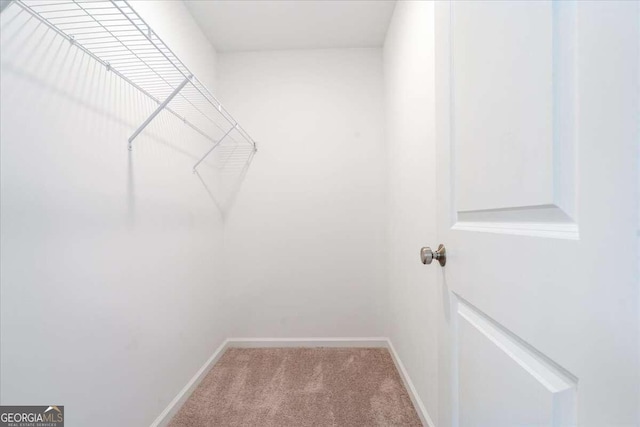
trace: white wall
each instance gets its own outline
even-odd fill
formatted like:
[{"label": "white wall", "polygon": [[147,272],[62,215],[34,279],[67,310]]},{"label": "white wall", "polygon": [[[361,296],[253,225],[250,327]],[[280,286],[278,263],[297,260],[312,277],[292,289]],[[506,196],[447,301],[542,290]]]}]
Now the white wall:
[{"label": "white wall", "polygon": [[437,420],[437,323],[438,303],[437,263],[426,267],[419,262],[419,251],[422,246],[437,247],[436,228],[435,150],[434,43],[434,11],[432,2],[401,2],[397,3],[384,46],[384,70],[386,115],[387,123],[386,136],[389,152],[390,225],[389,232],[390,261],[389,276],[389,299],[390,305],[389,336],[406,368],[431,418]]},{"label": "white wall", "polygon": [[242,117],[246,129],[258,141],[258,151],[225,226],[225,248],[232,337],[318,337],[385,336],[386,242],[386,151],[383,132],[384,121],[381,49],[343,49],[338,50],[274,51],[220,54],[218,73],[221,100],[235,116]]},{"label": "white wall", "polygon": [[[18,6],[12,5],[2,13],[0,113],[1,203],[0,268],[1,404],[63,404],[69,426],[137,426],[150,424],[228,334],[220,317],[222,230],[220,215],[200,181],[190,172],[195,159],[210,147],[174,118],[164,113],[136,140],[130,158],[126,146],[127,138],[156,106],[59,36],[28,19],[26,12],[13,20]],[[135,2],[135,6],[203,81],[214,84],[215,53],[180,2]]]}]

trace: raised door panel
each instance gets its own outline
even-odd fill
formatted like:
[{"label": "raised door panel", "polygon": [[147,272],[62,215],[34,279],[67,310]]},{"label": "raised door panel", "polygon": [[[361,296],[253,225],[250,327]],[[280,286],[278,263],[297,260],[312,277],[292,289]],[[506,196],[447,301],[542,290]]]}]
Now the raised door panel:
[{"label": "raised door panel", "polygon": [[[540,227],[546,232],[554,229],[547,224],[574,224],[576,219],[575,204],[574,90],[574,5],[546,1],[532,2],[477,2],[452,1],[451,50],[451,136],[452,140],[454,220],[463,227],[472,225],[479,231],[510,231],[515,223],[546,224],[535,227],[517,227],[516,234],[534,234]],[[503,227],[482,227],[486,223],[508,224]],[[577,237],[577,228],[570,228],[570,237]]]},{"label": "raised door panel", "polygon": [[467,427],[556,426],[576,426],[577,379],[558,366],[548,358],[464,300],[457,298],[455,303],[454,356],[456,360],[457,378],[456,387],[458,425]]}]

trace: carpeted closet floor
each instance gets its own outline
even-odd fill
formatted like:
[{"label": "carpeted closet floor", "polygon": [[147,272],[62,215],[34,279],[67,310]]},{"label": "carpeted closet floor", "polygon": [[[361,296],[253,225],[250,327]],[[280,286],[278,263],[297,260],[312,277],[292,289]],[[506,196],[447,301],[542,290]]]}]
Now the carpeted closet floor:
[{"label": "carpeted closet floor", "polygon": [[418,426],[422,425],[388,351],[382,348],[264,348],[250,349],[230,348],[219,360],[170,423],[170,427],[227,426],[257,426],[261,427],[308,426]]}]

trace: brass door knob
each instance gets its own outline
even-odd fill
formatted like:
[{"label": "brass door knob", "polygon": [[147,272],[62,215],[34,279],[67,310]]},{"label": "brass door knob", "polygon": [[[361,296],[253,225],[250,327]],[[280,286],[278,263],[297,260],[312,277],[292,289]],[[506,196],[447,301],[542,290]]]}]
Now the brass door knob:
[{"label": "brass door knob", "polygon": [[430,264],[434,259],[438,261],[441,266],[445,266],[446,262],[446,250],[443,244],[439,244],[437,251],[433,251],[430,247],[425,247],[421,248],[420,254],[421,256],[421,260],[423,264]]}]

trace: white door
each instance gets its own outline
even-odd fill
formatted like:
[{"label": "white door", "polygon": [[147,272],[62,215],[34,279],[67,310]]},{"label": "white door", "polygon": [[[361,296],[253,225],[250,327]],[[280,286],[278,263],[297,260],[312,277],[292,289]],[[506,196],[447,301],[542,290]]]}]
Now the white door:
[{"label": "white door", "polygon": [[640,14],[638,2],[455,1],[436,4],[436,76],[438,233],[449,254],[445,268],[434,263],[426,268],[440,269],[442,280],[442,321],[440,333],[440,384],[438,426],[592,426],[596,427],[637,426],[639,414],[637,241],[637,171]]}]

